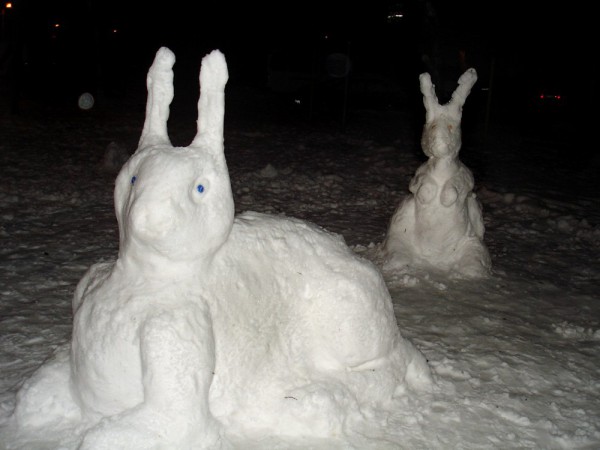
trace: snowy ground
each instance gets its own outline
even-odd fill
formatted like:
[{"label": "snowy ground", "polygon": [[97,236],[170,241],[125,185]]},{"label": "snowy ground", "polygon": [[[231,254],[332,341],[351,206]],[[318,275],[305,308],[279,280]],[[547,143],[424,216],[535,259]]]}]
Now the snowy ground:
[{"label": "snowy ground", "polygon": [[[239,448],[369,448],[421,449],[540,448],[551,449],[600,448],[600,260],[600,197],[596,180],[600,165],[591,155],[579,160],[574,155],[583,154],[579,132],[562,123],[521,126],[509,117],[492,122],[484,134],[483,114],[466,100],[461,159],[473,172],[486,226],[485,242],[492,256],[493,277],[479,282],[450,280],[435,274],[386,275],[401,332],[424,353],[442,390],[400,405],[391,421],[374,423],[352,442],[275,441],[264,436]],[[117,168],[105,163],[105,150],[111,142],[128,152],[136,148],[143,122],[145,97],[127,103],[102,104],[87,112],[70,109],[46,109],[35,104],[25,104],[20,116],[2,115],[0,122],[1,187],[0,332],[0,422],[11,413],[19,384],[57,347],[71,337],[71,299],[75,285],[89,265],[115,257],[118,241],[112,196]],[[393,211],[407,193],[408,182],[424,159],[418,143],[425,110],[415,107],[386,110],[349,109],[344,131],[337,114],[329,113],[308,123],[305,112],[287,110],[271,115],[272,102],[260,94],[231,89],[226,100],[225,145],[237,211],[252,210],[303,218],[343,235],[350,246],[365,257],[381,242]],[[175,104],[169,129],[174,145],[187,145],[195,133],[195,92],[189,105]]]}]

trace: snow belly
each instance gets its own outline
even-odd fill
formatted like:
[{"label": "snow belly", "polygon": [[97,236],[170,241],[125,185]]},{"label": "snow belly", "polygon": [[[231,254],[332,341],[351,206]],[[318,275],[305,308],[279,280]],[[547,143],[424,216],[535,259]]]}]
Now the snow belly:
[{"label": "snow belly", "polygon": [[429,204],[427,205],[417,204],[416,211],[417,218],[414,231],[415,243],[419,248],[418,253],[423,257],[428,258],[445,255],[448,256],[452,255],[461,240],[467,236],[469,229],[467,211],[460,205],[456,203],[445,208],[439,204]]}]

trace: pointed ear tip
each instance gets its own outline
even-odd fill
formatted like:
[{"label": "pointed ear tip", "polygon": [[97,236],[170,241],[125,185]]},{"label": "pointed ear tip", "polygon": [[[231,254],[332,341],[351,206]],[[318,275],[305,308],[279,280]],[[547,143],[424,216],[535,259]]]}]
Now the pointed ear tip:
[{"label": "pointed ear tip", "polygon": [[226,61],[225,56],[219,49],[214,49],[203,57],[203,62],[208,61],[219,61],[223,63]]},{"label": "pointed ear tip", "polygon": [[162,46],[164,47],[160,47],[156,53],[155,57],[155,61],[159,61],[165,65],[169,66],[173,66],[175,62],[175,55],[168,47]]},{"label": "pointed ear tip", "polygon": [[433,85],[432,84],[430,74],[426,72],[419,75],[419,83],[421,87],[421,90]]},{"label": "pointed ear tip", "polygon": [[[217,83],[217,85],[224,84],[227,82],[229,76],[228,69],[225,57],[221,51],[217,50],[214,50],[203,57],[202,60],[200,72],[200,80],[210,84]],[[209,77],[214,80],[209,82]],[[218,78],[212,78],[216,76]]]},{"label": "pointed ear tip", "polygon": [[468,73],[472,77],[476,79],[477,77],[477,72],[475,68],[470,68],[465,72]]}]

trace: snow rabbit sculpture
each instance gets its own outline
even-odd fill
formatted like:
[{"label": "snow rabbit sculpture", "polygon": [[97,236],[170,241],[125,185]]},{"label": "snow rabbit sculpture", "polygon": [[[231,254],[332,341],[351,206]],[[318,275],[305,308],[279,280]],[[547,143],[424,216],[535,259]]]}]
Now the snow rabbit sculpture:
[{"label": "snow rabbit sculpture", "polygon": [[224,90],[228,75],[224,56],[216,50],[204,57],[201,66],[198,132],[190,146],[173,148],[166,132],[173,91],[173,52],[161,47],[147,76],[148,96],[145,121],[139,145],[117,177],[114,198],[120,238],[118,259],[93,265],[80,282],[73,299],[74,321],[70,355],[64,352],[53,364],[63,364],[61,370],[42,368],[20,394],[16,412],[22,424],[33,425],[36,407],[34,394],[44,373],[65,374],[65,392],[48,394],[52,401],[73,394],[72,420],[85,420],[81,449],[217,448],[226,441],[226,432],[241,433],[257,430],[274,434],[340,436],[349,422],[370,407],[378,408],[410,388],[427,388],[432,380],[424,356],[400,335],[387,286],[373,264],[350,251],[341,237],[301,220],[248,212],[234,218],[234,204],[223,146]]},{"label": "snow rabbit sculpture", "polygon": [[489,254],[483,242],[484,228],[480,203],[473,192],[474,180],[471,171],[459,160],[458,155],[462,144],[461,133],[462,108],[477,78],[476,70],[472,68],[462,74],[450,101],[444,105],[439,104],[429,73],[420,74],[420,85],[426,111],[426,121],[422,133],[421,146],[428,160],[418,168],[409,185],[410,194],[400,205],[392,216],[382,248],[385,267],[396,270],[416,267],[437,269],[457,277],[480,277],[489,274],[491,264]]}]

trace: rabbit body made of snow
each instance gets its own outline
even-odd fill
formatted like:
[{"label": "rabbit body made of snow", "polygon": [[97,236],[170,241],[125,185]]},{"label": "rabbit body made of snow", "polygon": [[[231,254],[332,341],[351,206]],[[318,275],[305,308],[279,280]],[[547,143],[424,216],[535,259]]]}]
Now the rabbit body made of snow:
[{"label": "rabbit body made of snow", "polygon": [[[379,271],[371,262],[356,255],[339,236],[310,223],[291,218],[248,212],[234,218],[234,204],[223,145],[224,89],[228,77],[225,57],[217,50],[204,57],[201,68],[198,133],[189,147],[172,147],[166,127],[173,90],[173,53],[164,47],[158,51],[147,78],[148,98],[145,123],[138,148],[121,170],[115,183],[115,209],[119,225],[120,245],[117,261],[93,265],[78,284],[73,302],[74,322],[69,357],[61,356],[68,366],[68,391],[89,425],[83,437],[81,449],[216,448],[223,442],[223,430],[243,431],[268,430],[272,433],[328,436],[340,433],[354,411],[382,404],[409,388],[428,388],[432,379],[424,356],[399,333],[389,292]],[[24,391],[16,408],[23,421],[35,406]]]},{"label": "rabbit body made of snow", "polygon": [[489,254],[483,242],[484,228],[481,206],[473,191],[474,179],[471,171],[459,160],[458,156],[462,143],[461,128],[462,108],[477,78],[476,70],[471,68],[462,74],[450,101],[444,105],[439,104],[429,73],[420,74],[420,85],[426,111],[426,122],[422,131],[421,146],[428,160],[418,168],[409,185],[410,194],[403,200],[392,216],[382,248],[385,267],[393,269],[420,267],[437,269],[459,277],[479,277],[488,275],[491,267]]}]

